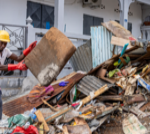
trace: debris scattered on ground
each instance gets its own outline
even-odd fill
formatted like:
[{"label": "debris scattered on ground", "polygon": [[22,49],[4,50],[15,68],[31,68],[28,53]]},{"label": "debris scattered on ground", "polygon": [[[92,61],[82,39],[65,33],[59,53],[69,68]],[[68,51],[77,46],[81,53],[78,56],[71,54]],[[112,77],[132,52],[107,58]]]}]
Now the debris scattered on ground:
[{"label": "debris scattered on ground", "polygon": [[[113,21],[103,23],[102,29],[109,30],[108,34],[112,34],[116,35],[108,38],[109,42],[115,43],[110,46],[122,46],[123,48],[120,54],[112,52],[111,58],[101,63],[101,58],[108,58],[107,54],[97,55],[93,54],[95,46],[92,46],[97,42],[94,42],[93,38],[85,44],[77,48],[76,53],[73,46],[68,43],[64,44],[60,41],[57,41],[59,36],[55,37],[55,33],[61,34],[65,41],[69,41],[64,35],[54,28],[52,29],[53,33],[53,37],[57,40],[55,42],[51,42],[53,38],[48,34],[46,34],[35,51],[36,55],[42,44],[47,39],[51,45],[57,43],[56,52],[53,46],[52,48],[49,62],[48,64],[46,59],[40,69],[40,65],[36,71],[32,65],[37,63],[34,58],[31,59],[35,62],[32,63],[26,59],[27,64],[34,74],[39,79],[40,84],[33,87],[29,94],[12,101],[3,104],[3,113],[10,117],[0,121],[0,132],[7,133],[12,133],[16,132],[42,134],[46,133],[49,134],[110,134],[145,134],[150,132],[150,93],[150,51],[149,44],[143,41],[135,39],[131,33],[119,24]],[[70,60],[75,72],[59,80],[54,80],[71,56]],[[51,67],[45,67],[53,62],[53,61],[57,63],[57,70]],[[45,73],[41,76],[41,70],[46,68],[50,71],[46,72],[49,73],[47,77]],[[61,51],[64,46],[69,46],[69,48]],[[97,44],[97,45],[102,51],[101,44]],[[63,59],[59,59],[63,54],[64,61],[60,61]],[[137,51],[140,47],[144,51]],[[90,45],[92,41],[93,45]],[[57,59],[53,58],[57,56]],[[42,63],[38,63],[37,66]]]}]

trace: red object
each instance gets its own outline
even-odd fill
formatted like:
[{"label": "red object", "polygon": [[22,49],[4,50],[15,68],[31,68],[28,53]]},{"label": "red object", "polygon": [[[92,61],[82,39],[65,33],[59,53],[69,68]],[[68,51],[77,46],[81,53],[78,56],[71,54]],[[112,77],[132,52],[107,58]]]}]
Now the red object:
[{"label": "red object", "polygon": [[118,72],[117,73],[118,76],[122,76],[121,72],[120,71]]},{"label": "red object", "polygon": [[24,127],[17,126],[11,134],[13,134],[17,132],[19,132],[25,134],[39,134],[37,128],[34,126],[30,125],[27,129],[23,128]]},{"label": "red object", "polygon": [[119,94],[119,95],[123,95],[125,92],[125,90],[124,90],[120,93]]},{"label": "red object", "polygon": [[37,41],[36,41],[32,43],[31,43],[28,48],[26,48],[23,52],[23,53],[26,57],[33,49],[36,45]]},{"label": "red object", "polygon": [[122,108],[124,105],[125,104],[121,104]]},{"label": "red object", "polygon": [[150,26],[150,22],[147,21],[143,23],[145,24],[143,25]]},{"label": "red object", "polygon": [[123,76],[127,76],[127,72],[124,68],[121,72],[123,75]]},{"label": "red object", "polygon": [[81,103],[75,103],[71,105],[73,106],[74,107],[80,104]]},{"label": "red object", "polygon": [[8,64],[8,71],[19,70],[27,70],[28,69],[24,62],[24,60],[22,61],[17,64]]},{"label": "red object", "polygon": [[132,37],[129,37],[129,40],[131,41],[135,41],[137,40]]}]

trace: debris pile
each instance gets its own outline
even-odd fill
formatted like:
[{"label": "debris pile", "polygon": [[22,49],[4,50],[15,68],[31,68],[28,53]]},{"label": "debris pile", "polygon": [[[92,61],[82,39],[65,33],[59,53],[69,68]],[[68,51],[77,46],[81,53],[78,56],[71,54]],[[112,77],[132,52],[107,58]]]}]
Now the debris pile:
[{"label": "debris pile", "polygon": [[[108,46],[101,49],[101,43],[98,44],[97,33],[91,32],[92,36],[91,40],[78,48],[74,54],[74,48],[72,52],[73,56],[71,57],[70,61],[75,71],[69,75],[61,79],[52,82],[50,86],[41,85],[37,85],[31,90],[29,94],[12,101],[3,104],[3,114],[9,117],[0,121],[0,129],[1,133],[16,133],[18,132],[28,134],[30,133],[35,134],[79,134],[113,134],[145,134],[150,132],[149,128],[150,120],[150,52],[149,41],[138,40],[127,30],[119,24],[114,21],[110,21],[102,24],[101,30],[102,30],[112,36],[101,36],[105,38],[108,37],[109,43],[104,45]],[[106,49],[113,50],[111,55],[107,56],[107,54],[101,54],[94,55],[94,52],[99,53],[93,48],[99,47],[99,50]],[[59,72],[50,68],[51,74],[56,72],[53,78],[49,76],[50,80],[46,82],[41,81],[46,84],[50,81],[55,79]],[[115,53],[115,48],[119,49],[119,45],[123,47],[120,54],[119,52]],[[31,70],[35,71],[32,64]],[[60,66],[59,71],[62,69],[63,65]],[[56,63],[61,62],[55,59]],[[106,59],[104,62],[101,58]],[[63,52],[68,53],[67,50]],[[28,66],[30,63],[28,60]],[[36,72],[37,77],[38,73]],[[66,58],[65,62],[67,62]]]}]

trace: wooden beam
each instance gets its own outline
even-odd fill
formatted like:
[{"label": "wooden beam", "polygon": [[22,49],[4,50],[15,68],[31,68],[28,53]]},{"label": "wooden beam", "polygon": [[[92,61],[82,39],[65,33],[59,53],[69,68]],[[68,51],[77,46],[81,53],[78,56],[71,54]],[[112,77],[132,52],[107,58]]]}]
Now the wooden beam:
[{"label": "wooden beam", "polygon": [[50,131],[48,126],[40,110],[36,111],[35,113],[39,122],[42,122],[44,124],[44,128],[45,132],[49,132]]},{"label": "wooden beam", "polygon": [[111,40],[111,44],[123,47],[125,44],[129,43],[129,46],[127,47],[131,48],[132,47],[131,44],[130,40],[125,39],[113,36],[112,36]]}]

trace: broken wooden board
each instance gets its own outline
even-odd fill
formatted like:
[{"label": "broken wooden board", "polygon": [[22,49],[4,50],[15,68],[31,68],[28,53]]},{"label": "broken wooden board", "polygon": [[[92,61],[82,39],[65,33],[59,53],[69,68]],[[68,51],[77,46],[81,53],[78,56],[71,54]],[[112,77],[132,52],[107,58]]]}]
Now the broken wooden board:
[{"label": "broken wooden board", "polygon": [[67,62],[76,50],[76,48],[68,38],[61,32],[56,28],[53,27],[47,32],[38,44],[25,58],[25,63],[29,69],[38,80],[42,86],[48,86],[58,75]]},{"label": "broken wooden board", "polygon": [[84,105],[95,98],[108,90],[109,90],[108,86],[106,85],[104,85],[104,86],[100,88],[96,91],[92,94],[94,95],[90,95],[85,98],[81,100],[82,104],[81,102],[82,106]]},{"label": "broken wooden board", "polygon": [[[27,99],[27,95],[24,96],[19,98],[12,101],[8,102],[4,104],[3,105],[3,113],[8,116],[13,116],[17,114],[21,114],[28,110],[31,110],[32,108],[40,106],[42,103],[43,105],[42,99],[40,103],[32,104],[28,101],[27,101],[26,97]],[[53,85],[54,91],[53,95],[46,99],[46,101],[47,101],[51,99],[55,96],[62,92],[63,91],[64,91],[71,85],[76,83],[86,75],[78,73],[72,77],[71,78],[67,80],[69,82],[66,87],[60,87],[59,84]]]},{"label": "broken wooden board", "polygon": [[42,122],[44,124],[44,128],[45,132],[49,132],[50,130],[42,114],[40,110],[37,110],[35,113],[39,122]]},{"label": "broken wooden board", "polygon": [[131,32],[126,29],[121,25],[115,21],[111,21],[107,22],[101,24],[115,35],[115,36],[129,40],[130,36],[131,37],[135,39],[131,33]]},{"label": "broken wooden board", "polygon": [[74,118],[76,125],[73,126],[69,125],[65,125],[63,126],[63,130],[64,134],[80,134],[78,133],[83,134],[92,134],[92,133],[88,125],[84,119],[82,118],[77,117],[75,118]]},{"label": "broken wooden board", "polygon": [[128,48],[132,47],[131,44],[130,40],[125,39],[113,36],[112,36],[111,40],[111,44],[119,46],[124,47],[125,44],[129,44],[128,47]]}]

